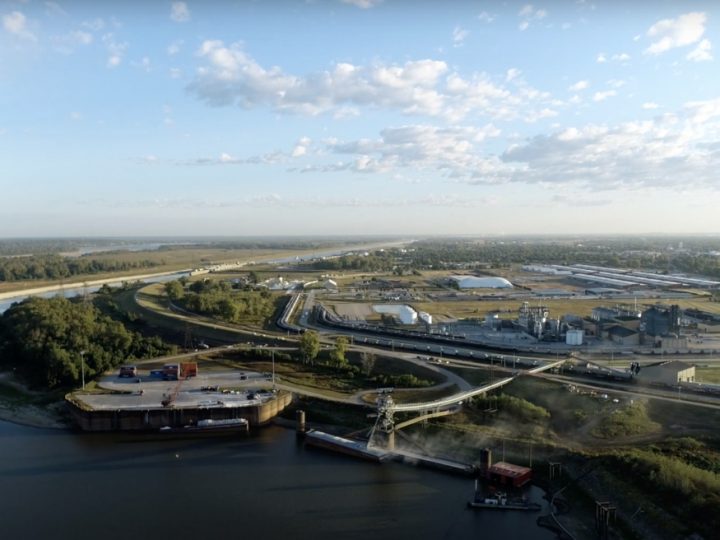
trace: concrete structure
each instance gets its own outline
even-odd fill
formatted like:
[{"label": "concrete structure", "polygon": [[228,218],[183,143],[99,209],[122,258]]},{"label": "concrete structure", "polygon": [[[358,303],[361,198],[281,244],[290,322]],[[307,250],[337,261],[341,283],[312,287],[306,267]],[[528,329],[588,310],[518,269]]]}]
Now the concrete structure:
[{"label": "concrete structure", "polygon": [[688,342],[687,337],[683,336],[679,336],[675,334],[668,334],[670,335],[661,336],[659,339],[659,345],[663,350],[670,351],[687,350],[688,346]]},{"label": "concrete structure", "polygon": [[566,336],[566,345],[573,345],[578,346],[583,344],[584,331],[580,329],[573,329],[567,331]]},{"label": "concrete structure", "polygon": [[382,304],[378,305],[374,305],[373,309],[376,313],[385,314],[389,314],[397,317],[401,323],[407,325],[416,324],[418,319],[418,314],[412,307],[405,305]]},{"label": "concrete structure", "polygon": [[616,325],[611,327],[607,331],[607,336],[610,341],[623,345],[630,346],[639,345],[639,333],[623,326]]},{"label": "concrete structure", "polygon": [[638,374],[638,379],[645,382],[665,384],[674,386],[681,382],[695,382],[695,366],[679,361],[669,361],[642,367]]},{"label": "concrete structure", "polygon": [[513,285],[506,279],[499,277],[479,277],[473,276],[462,275],[458,276],[449,276],[449,279],[455,282],[460,289],[485,288],[513,288]]},{"label": "concrete structure", "polygon": [[265,425],[292,402],[292,394],[288,392],[280,392],[272,398],[261,402],[250,402],[240,403],[236,406],[207,406],[199,405],[184,407],[168,407],[154,406],[125,408],[99,409],[89,406],[82,394],[67,394],[66,401],[71,415],[78,426],[85,431],[156,431],[164,427],[182,427],[188,425],[197,425],[198,420],[218,420],[244,418],[252,426]]}]

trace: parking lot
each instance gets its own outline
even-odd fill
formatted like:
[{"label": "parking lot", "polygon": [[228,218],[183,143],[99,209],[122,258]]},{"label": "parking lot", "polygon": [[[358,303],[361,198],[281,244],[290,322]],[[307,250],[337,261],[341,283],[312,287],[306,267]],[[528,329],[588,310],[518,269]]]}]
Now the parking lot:
[{"label": "parking lot", "polygon": [[235,407],[257,405],[273,396],[268,390],[271,385],[269,374],[246,371],[230,370],[205,373],[201,372],[198,376],[180,380],[165,380],[157,376],[151,376],[147,370],[139,370],[137,377],[120,377],[116,374],[103,376],[97,385],[110,392],[105,394],[77,394],[76,398],[94,409],[101,410],[124,409],[142,409],[163,407],[162,402],[171,396],[173,408],[224,407]]}]

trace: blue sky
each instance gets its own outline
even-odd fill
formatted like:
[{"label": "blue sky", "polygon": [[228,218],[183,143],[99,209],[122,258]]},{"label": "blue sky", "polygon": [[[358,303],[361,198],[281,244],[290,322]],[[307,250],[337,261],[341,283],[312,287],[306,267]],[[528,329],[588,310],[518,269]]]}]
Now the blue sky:
[{"label": "blue sky", "polygon": [[719,232],[720,82],[716,47],[720,42],[720,9],[715,2],[538,1],[516,2],[371,0],[150,2],[30,1],[0,1],[0,236],[90,235],[441,234]]}]

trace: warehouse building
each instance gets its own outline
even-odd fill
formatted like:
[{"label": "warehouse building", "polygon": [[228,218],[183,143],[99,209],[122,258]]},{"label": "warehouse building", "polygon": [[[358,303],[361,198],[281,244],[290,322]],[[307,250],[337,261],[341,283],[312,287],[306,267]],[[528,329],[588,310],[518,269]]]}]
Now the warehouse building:
[{"label": "warehouse building", "polygon": [[616,325],[611,327],[607,330],[607,336],[610,341],[622,345],[631,346],[638,345],[640,341],[638,332],[623,326]]},{"label": "warehouse building", "polygon": [[499,277],[481,277],[462,275],[457,276],[449,276],[449,279],[456,284],[459,289],[488,288],[513,288],[513,284],[506,279]]},{"label": "warehouse building", "polygon": [[682,382],[695,382],[695,366],[679,361],[667,361],[642,367],[637,377],[642,381],[652,383],[656,383],[670,385],[674,386]]}]

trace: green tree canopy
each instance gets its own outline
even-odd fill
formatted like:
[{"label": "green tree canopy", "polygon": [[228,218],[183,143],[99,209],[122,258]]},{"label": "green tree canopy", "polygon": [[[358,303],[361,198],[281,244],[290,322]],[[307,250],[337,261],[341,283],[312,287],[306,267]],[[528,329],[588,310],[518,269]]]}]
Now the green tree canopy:
[{"label": "green tree canopy", "polygon": [[313,362],[319,353],[320,349],[320,343],[318,334],[314,331],[307,331],[302,336],[300,340],[300,351],[305,362]]},{"label": "green tree canopy", "polygon": [[74,302],[60,296],[48,299],[30,298],[9,308],[0,318],[0,366],[14,369],[32,383],[51,388],[76,384],[80,381],[81,363],[81,351],[84,351],[85,373],[88,379],[124,362],[137,358],[165,354],[170,349],[157,338],[146,339],[137,333],[127,330],[123,324],[104,315],[92,304]]},{"label": "green tree canopy", "polygon": [[168,297],[171,301],[176,301],[183,297],[184,293],[184,288],[180,281],[176,280],[172,280],[174,281],[167,282],[164,287],[166,293]]},{"label": "green tree canopy", "polygon": [[332,352],[330,356],[331,362],[334,366],[339,367],[347,364],[346,354],[349,342],[346,336],[338,336],[336,340],[335,348]]}]

